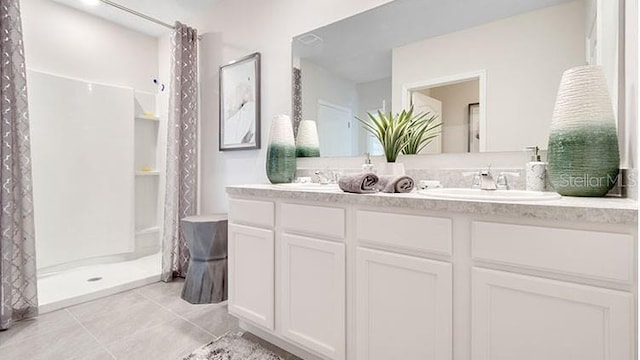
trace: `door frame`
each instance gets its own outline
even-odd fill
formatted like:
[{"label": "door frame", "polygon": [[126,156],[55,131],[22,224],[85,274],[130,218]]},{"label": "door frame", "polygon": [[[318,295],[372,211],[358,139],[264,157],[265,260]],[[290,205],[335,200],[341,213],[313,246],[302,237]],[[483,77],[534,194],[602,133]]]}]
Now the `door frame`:
[{"label": "door frame", "polygon": [[479,128],[481,135],[479,152],[486,152],[487,137],[486,126],[486,107],[487,109],[486,96],[487,92],[486,87],[487,69],[480,70],[464,73],[460,73],[437,78],[426,79],[404,84],[402,86],[402,108],[407,110],[410,106],[411,92],[437,87],[455,84],[471,80],[479,80],[479,101],[480,105],[479,124]]}]

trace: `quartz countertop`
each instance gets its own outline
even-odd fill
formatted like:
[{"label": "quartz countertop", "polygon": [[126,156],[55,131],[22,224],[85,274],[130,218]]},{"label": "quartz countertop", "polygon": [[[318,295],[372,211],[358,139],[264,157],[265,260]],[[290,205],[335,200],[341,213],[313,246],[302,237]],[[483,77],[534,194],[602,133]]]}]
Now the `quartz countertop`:
[{"label": "quartz countertop", "polygon": [[556,200],[510,201],[469,200],[433,198],[415,192],[403,194],[389,194],[385,193],[367,194],[358,194],[346,193],[339,190],[318,190],[280,187],[276,185],[266,184],[256,184],[252,185],[235,185],[226,187],[227,193],[232,196],[245,196],[280,199],[293,199],[301,201],[337,203],[398,208],[473,214],[477,214],[485,216],[501,216],[562,221],[633,225],[637,223],[638,210],[637,201],[632,199],[612,198],[594,198],[564,197]]}]

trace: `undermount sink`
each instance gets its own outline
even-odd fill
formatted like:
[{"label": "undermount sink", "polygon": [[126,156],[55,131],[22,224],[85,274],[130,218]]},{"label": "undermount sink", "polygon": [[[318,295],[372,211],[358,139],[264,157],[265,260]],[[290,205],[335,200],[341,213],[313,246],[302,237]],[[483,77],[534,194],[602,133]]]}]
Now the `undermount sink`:
[{"label": "undermount sink", "polygon": [[284,183],[280,184],[276,184],[272,186],[288,189],[303,190],[321,190],[332,191],[339,190],[338,184],[331,184],[309,183]]},{"label": "undermount sink", "polygon": [[511,201],[528,201],[551,200],[556,200],[562,198],[559,194],[552,192],[543,192],[519,190],[486,190],[463,188],[437,188],[439,189],[419,190],[419,194],[430,197],[448,199],[473,200]]}]

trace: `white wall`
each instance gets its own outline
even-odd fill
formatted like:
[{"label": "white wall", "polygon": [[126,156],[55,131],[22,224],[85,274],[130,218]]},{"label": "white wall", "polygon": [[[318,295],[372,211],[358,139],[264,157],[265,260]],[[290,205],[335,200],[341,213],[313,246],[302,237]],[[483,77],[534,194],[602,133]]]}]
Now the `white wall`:
[{"label": "white wall", "polygon": [[431,88],[428,95],[442,102],[442,119],[443,123],[442,130],[442,153],[463,153],[468,151],[468,105],[479,102],[479,80],[473,80],[451,85]]},{"label": "white wall", "polygon": [[133,252],[134,210],[134,91],[129,88],[101,85],[30,71],[28,78],[32,146],[34,219],[37,238],[36,243],[37,265],[39,269],[94,257]]},{"label": "white wall", "polygon": [[158,50],[156,38],[136,32],[85,13],[48,0],[21,0],[21,5],[26,62],[27,67],[31,69],[94,82],[130,87],[151,92],[156,90],[151,80],[158,74]]},{"label": "white wall", "polygon": [[[388,0],[278,0],[266,1],[244,0],[222,0],[208,13],[186,22],[198,29],[203,36],[201,43],[201,139],[202,143],[201,154],[201,210],[205,213],[226,211],[227,205],[225,186],[230,184],[259,183],[267,182],[265,171],[266,146],[272,117],[278,114],[291,114],[291,39],[297,35],[388,2]],[[261,150],[224,152],[218,151],[218,66],[257,51],[262,54],[262,102],[261,106],[262,128],[262,146]]]},{"label": "white wall", "polygon": [[398,48],[393,50],[393,93],[394,112],[402,108],[402,85],[486,69],[487,77],[486,112],[487,116],[486,137],[486,151],[515,151],[531,144],[546,148],[555,99],[562,74],[567,69],[585,63],[585,5],[581,0],[524,14],[465,30],[429,39]]},{"label": "white wall", "polygon": [[635,181],[631,189],[632,194],[634,198],[638,199],[638,175],[637,168],[640,155],[640,149],[638,146],[638,138],[640,135],[640,127],[638,127],[638,106],[640,75],[638,68],[639,64],[638,59],[640,55],[640,49],[638,41],[639,32],[638,25],[638,18],[640,14],[638,0],[625,0],[625,42],[625,71],[624,86],[621,88],[625,95],[625,104],[624,108],[625,120],[624,138],[622,140],[622,144],[621,152],[624,166],[631,169],[635,169]]}]

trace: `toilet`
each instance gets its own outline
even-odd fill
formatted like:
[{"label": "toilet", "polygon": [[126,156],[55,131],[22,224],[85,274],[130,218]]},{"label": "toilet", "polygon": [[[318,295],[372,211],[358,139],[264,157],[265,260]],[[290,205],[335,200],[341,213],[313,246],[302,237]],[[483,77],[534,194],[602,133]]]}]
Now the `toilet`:
[{"label": "toilet", "polygon": [[211,215],[202,215],[186,217],[180,220],[183,235],[190,253],[189,264],[181,297],[185,300],[193,304],[217,303],[227,299],[227,229],[228,219],[227,214],[215,214]]}]

